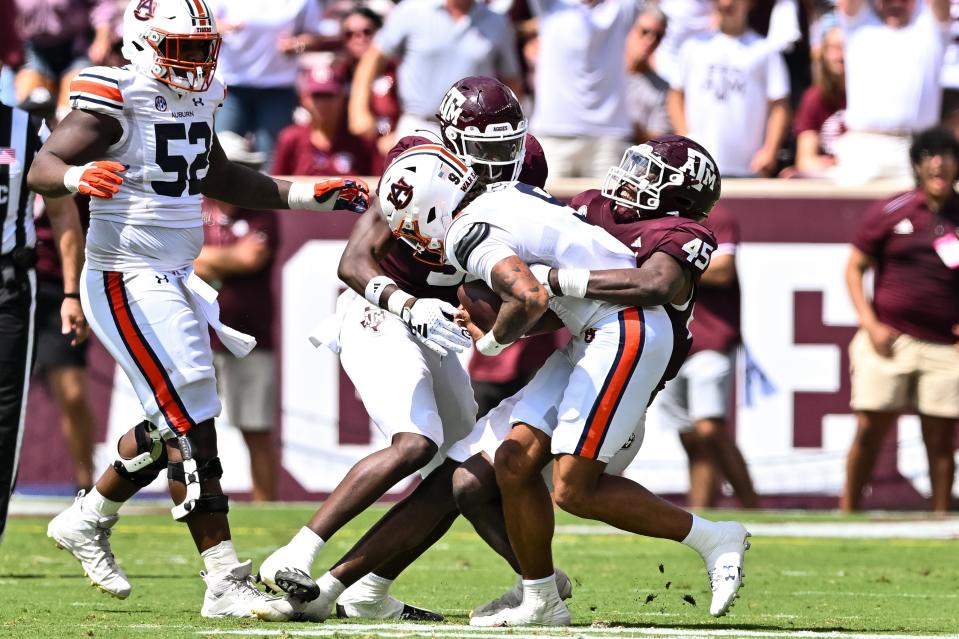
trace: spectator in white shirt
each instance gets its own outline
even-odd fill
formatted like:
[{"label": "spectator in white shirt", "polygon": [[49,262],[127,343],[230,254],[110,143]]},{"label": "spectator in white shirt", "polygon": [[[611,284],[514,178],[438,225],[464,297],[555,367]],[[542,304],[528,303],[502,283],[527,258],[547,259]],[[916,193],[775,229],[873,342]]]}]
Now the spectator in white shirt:
[{"label": "spectator in white shirt", "polygon": [[714,31],[691,38],[681,48],[677,73],[672,79],[668,103],[669,114],[676,133],[693,138],[711,151],[724,177],[769,176],[777,169],[777,153],[786,135],[789,122],[789,80],[786,67],[778,48],[747,27],[751,0],[713,0],[718,28]]},{"label": "spectator in white shirt", "polygon": [[666,109],[666,97],[669,87],[669,83],[651,68],[651,60],[667,31],[667,18],[658,6],[651,4],[645,7],[633,27],[626,42],[626,65],[628,74],[626,89],[627,107],[634,126],[634,141],[641,142],[670,133],[672,129]]},{"label": "spectator in white shirt", "polygon": [[474,0],[402,0],[387,17],[383,26],[376,34],[373,43],[361,57],[354,74],[349,107],[349,127],[352,134],[371,139],[377,138],[377,120],[370,107],[374,79],[382,75],[389,59],[400,58],[397,70],[397,89],[400,101],[401,115],[396,128],[398,138],[422,129],[440,133],[435,115],[448,88],[463,77],[475,75],[497,77],[518,94],[522,94],[521,74],[512,25],[507,17]]},{"label": "spectator in white shirt", "polygon": [[536,63],[535,102],[529,128],[541,143],[550,165],[550,175],[558,177],[603,177],[611,165],[618,164],[633,135],[633,128],[626,105],[626,69],[624,63],[625,42],[638,13],[636,0],[529,0],[539,22],[539,50]]},{"label": "spectator in white shirt", "polygon": [[838,163],[835,178],[843,183],[859,183],[878,178],[908,178],[913,174],[908,154],[911,134],[939,123],[941,104],[941,69],[949,32],[949,0],[875,0],[875,8],[864,0],[838,0],[840,23],[846,34],[845,60],[847,105],[845,118],[849,132],[836,142],[835,151]]},{"label": "spectator in white shirt", "polygon": [[218,131],[232,131],[242,136],[253,135],[257,151],[271,155],[280,130],[292,123],[292,114],[299,101],[294,88],[297,75],[298,54],[313,44],[321,19],[320,6],[317,0],[270,0],[268,7],[258,2],[230,0],[207,0],[223,38],[216,75],[228,85],[229,96],[217,116],[216,127]]}]

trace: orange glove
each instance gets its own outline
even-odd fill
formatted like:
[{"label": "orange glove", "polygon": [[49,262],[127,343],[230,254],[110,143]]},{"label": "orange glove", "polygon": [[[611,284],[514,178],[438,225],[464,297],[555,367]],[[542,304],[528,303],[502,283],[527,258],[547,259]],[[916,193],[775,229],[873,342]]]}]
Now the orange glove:
[{"label": "orange glove", "polygon": [[118,174],[125,171],[127,167],[123,164],[112,161],[96,161],[84,165],[71,167],[64,176],[64,184],[71,193],[78,193],[89,196],[109,199],[119,192],[119,185],[123,183],[123,178]]},{"label": "orange glove", "polygon": [[356,213],[364,213],[369,206],[369,187],[362,179],[354,178],[330,178],[321,180],[312,184],[304,182],[293,183],[289,191],[288,202],[291,209],[301,209],[323,211],[350,211]]}]

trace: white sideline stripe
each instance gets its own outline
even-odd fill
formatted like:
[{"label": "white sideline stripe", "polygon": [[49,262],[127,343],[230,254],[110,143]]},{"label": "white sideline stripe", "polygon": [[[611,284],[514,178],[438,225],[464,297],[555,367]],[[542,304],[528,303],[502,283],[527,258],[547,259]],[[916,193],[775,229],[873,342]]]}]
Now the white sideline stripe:
[{"label": "white sideline stripe", "polygon": [[323,637],[349,635],[368,635],[372,633],[380,637],[408,637],[412,635],[455,638],[512,639],[519,637],[535,637],[539,639],[569,639],[579,637],[601,637],[613,635],[625,639],[632,637],[643,639],[673,639],[677,637],[782,637],[810,639],[941,639],[949,635],[923,635],[868,633],[852,633],[829,631],[758,631],[729,628],[705,629],[688,629],[601,627],[545,628],[519,628],[515,629],[474,627],[466,625],[424,624],[337,624],[302,630],[286,629],[269,630],[261,626],[249,629],[227,630],[213,629],[197,630],[197,634],[203,635]]},{"label": "white sideline stripe", "polygon": [[[896,521],[884,522],[794,522],[772,523],[746,523],[748,530],[755,536],[818,538],[902,539],[959,539],[959,517],[942,520]],[[556,527],[556,534],[589,535],[608,535],[631,534],[609,526],[589,525],[561,525]]]}]

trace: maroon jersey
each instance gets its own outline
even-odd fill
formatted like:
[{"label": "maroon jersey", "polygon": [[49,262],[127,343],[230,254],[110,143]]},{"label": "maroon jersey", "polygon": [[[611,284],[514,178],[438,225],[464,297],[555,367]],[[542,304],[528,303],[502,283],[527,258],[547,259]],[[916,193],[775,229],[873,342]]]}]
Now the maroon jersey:
[{"label": "maroon jersey", "polygon": [[959,269],[949,269],[935,250],[933,243],[951,234],[956,235],[959,222],[959,196],[954,196],[938,214],[929,208],[923,195],[918,189],[874,204],[863,216],[852,244],[875,261],[874,308],[879,321],[916,338],[937,343],[950,344],[956,341],[951,328],[959,322]]},{"label": "maroon jersey", "polygon": [[674,258],[691,273],[693,280],[693,289],[689,303],[681,309],[669,304],[663,305],[672,323],[674,339],[673,350],[662,382],[672,379],[678,372],[690,349],[693,337],[688,328],[698,290],[698,281],[708,265],[709,257],[716,246],[716,241],[712,233],[704,226],[687,218],[667,216],[629,221],[622,221],[613,210],[613,201],[603,196],[599,190],[592,189],[573,197],[570,205],[591,224],[601,227],[625,245],[631,248],[636,256],[636,262],[639,267],[655,253],[662,252]]},{"label": "maroon jersey", "polygon": [[[253,273],[228,276],[222,280],[219,292],[220,318],[224,324],[255,337],[260,349],[273,350],[272,332],[274,313],[273,298],[271,285],[272,259],[260,270]],[[251,233],[258,234],[268,245],[272,254],[276,251],[279,241],[279,228],[276,212],[267,210],[236,210],[232,215],[228,215],[204,203],[204,244],[212,246],[229,246]],[[211,340],[214,350],[224,353],[226,349],[213,334]]]},{"label": "maroon jersey", "polygon": [[[700,285],[698,289],[695,313],[689,328],[695,339],[689,354],[707,350],[728,352],[741,342],[740,323],[740,302],[741,298],[739,282],[737,277],[731,285],[721,287]],[[717,205],[710,213],[704,225],[714,234],[717,244],[717,248],[713,255],[726,254],[734,254],[739,241],[739,229],[736,219],[729,210]]]},{"label": "maroon jersey", "polygon": [[339,176],[369,175],[373,173],[375,152],[371,144],[351,134],[343,126],[329,149],[320,149],[311,142],[311,127],[302,125],[290,125],[280,132],[274,153],[273,174],[278,175]]},{"label": "maroon jersey", "polygon": [[[380,261],[380,265],[386,275],[395,281],[400,288],[414,296],[438,298],[456,306],[459,304],[456,293],[465,276],[451,265],[437,266],[426,264],[415,258],[413,249],[403,241],[397,241],[387,256]],[[523,183],[543,188],[549,171],[542,148],[536,138],[531,135],[526,136],[526,153],[519,179]],[[407,136],[400,139],[390,150],[387,156],[387,164],[391,163],[399,154],[411,147],[422,144],[435,144],[435,141],[419,136]]]}]

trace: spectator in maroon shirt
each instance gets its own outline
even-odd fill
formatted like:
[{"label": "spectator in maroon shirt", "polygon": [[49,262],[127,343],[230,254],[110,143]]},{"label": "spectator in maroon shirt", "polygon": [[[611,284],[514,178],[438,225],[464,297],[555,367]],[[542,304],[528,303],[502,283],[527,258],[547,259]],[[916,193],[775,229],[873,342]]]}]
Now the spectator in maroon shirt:
[{"label": "spectator in maroon shirt", "polygon": [[740,328],[740,291],[735,262],[735,253],[739,239],[738,224],[730,212],[721,206],[715,206],[704,224],[716,235],[717,247],[712,253],[709,265],[701,278],[690,328],[694,340],[686,360],[676,377],[667,383],[657,400],[664,425],[678,431],[681,442],[689,458],[689,506],[696,509],[714,507],[718,496],[719,478],[726,477],[744,508],[756,508],[759,504],[744,458],[727,430],[727,419],[736,350],[741,341]]},{"label": "spectator in maroon shirt", "polygon": [[[861,326],[850,345],[852,390],[851,405],[857,416],[857,431],[847,459],[847,478],[840,504],[845,512],[859,509],[863,489],[869,479],[885,437],[903,412],[918,412],[927,453],[932,491],[932,509],[937,512],[948,512],[955,469],[954,434],[959,411],[959,245],[959,197],[954,190],[959,172],[959,144],[947,129],[935,128],[920,132],[911,143],[910,158],[916,177],[916,189],[877,203],[863,216],[846,269],[846,283]],[[874,293],[870,301],[864,286],[864,274],[868,269],[874,272]]]},{"label": "spectator in maroon shirt", "polygon": [[846,131],[844,113],[846,107],[843,33],[840,27],[834,27],[825,34],[817,70],[815,83],[804,92],[795,116],[794,127],[796,138],[796,151],[795,166],[785,170],[783,177],[823,177],[836,163],[833,153],[833,143]]},{"label": "spectator in maroon shirt", "polygon": [[346,104],[349,87],[349,72],[342,64],[320,65],[302,70],[297,87],[301,104],[311,115],[311,123],[304,125],[291,125],[281,131],[274,153],[272,173],[278,175],[327,176],[372,175],[374,151],[371,144],[349,133],[346,124]]},{"label": "spectator in maroon shirt", "polygon": [[[240,430],[249,450],[253,501],[273,501],[276,495],[277,459],[272,435],[276,409],[274,347],[272,331],[274,312],[271,284],[273,257],[279,242],[277,217],[274,211],[240,209],[220,201],[204,200],[204,246],[195,262],[196,273],[219,290],[220,315],[223,322],[258,339],[256,348],[244,358],[235,358],[213,335],[214,365],[229,421]],[[265,154],[250,152],[246,141],[233,132],[219,132],[219,138],[228,159],[256,168],[264,164]]]}]

